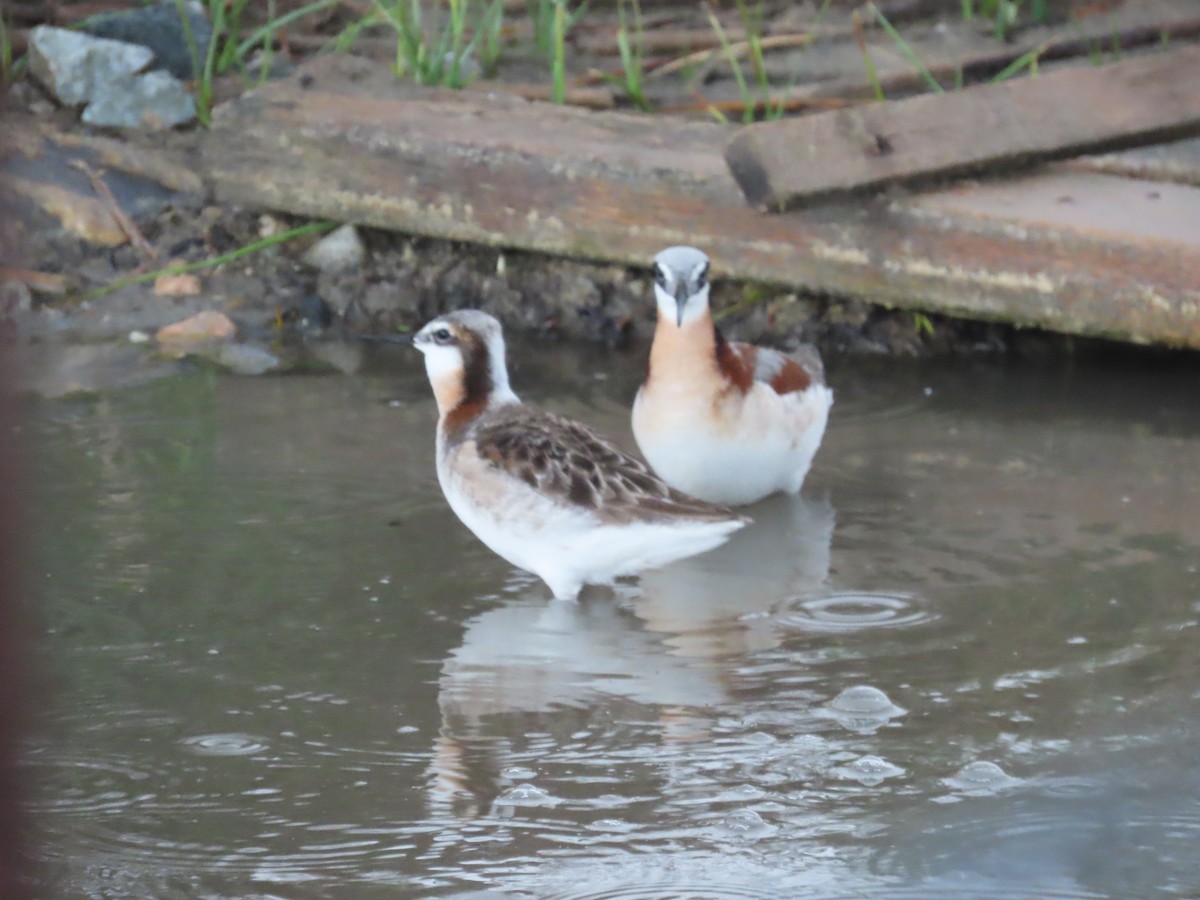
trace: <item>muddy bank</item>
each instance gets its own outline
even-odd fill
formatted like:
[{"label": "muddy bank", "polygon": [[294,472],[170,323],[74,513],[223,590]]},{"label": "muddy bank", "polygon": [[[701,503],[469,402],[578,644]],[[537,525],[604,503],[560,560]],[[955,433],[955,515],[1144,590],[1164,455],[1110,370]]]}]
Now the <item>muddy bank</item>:
[{"label": "muddy bank", "polygon": [[[328,240],[337,224],[251,252],[242,251],[313,222],[269,211],[218,204],[189,167],[204,133],[124,137],[120,142],[85,132],[61,111],[43,113],[28,138],[42,141],[39,153],[14,154],[21,185],[52,186],[53,193],[12,191],[0,227],[0,319],[8,339],[22,345],[21,382],[39,393],[54,395],[106,389],[156,376],[196,359],[244,374],[318,369],[353,370],[357,357],[346,344],[397,339],[449,308],[480,307],[498,316],[510,330],[548,340],[577,340],[614,348],[647,344],[655,319],[648,261],[660,246],[645,246],[645,267],[606,264],[367,228],[354,228],[347,259],[322,260],[313,247]],[[1082,352],[1112,345],[992,322],[979,322],[725,278],[728,262],[713,254],[714,307],[729,337],[784,346],[813,342],[827,358],[868,354],[914,357]],[[154,338],[159,329],[205,311],[223,313],[237,329],[233,340],[167,350]],[[128,215],[137,239],[132,241],[107,218],[106,203]],[[184,277],[155,279],[152,273],[180,264],[199,266]],[[103,173],[113,198],[103,199],[85,169]],[[112,284],[141,276],[151,280],[110,291]],[[237,257],[214,267],[205,264],[223,255]]]},{"label": "muddy bank", "polygon": [[[152,284],[135,285],[83,302],[31,296],[26,314],[17,318],[18,333],[32,339],[60,338],[87,341],[125,337],[132,330],[151,331],[205,308],[223,311],[237,322],[244,333],[260,338],[275,332],[302,331],[307,337],[384,337],[406,333],[440,312],[472,305],[492,312],[510,328],[554,338],[575,339],[615,346],[650,337],[653,329],[653,304],[649,269],[639,270],[358,228],[365,251],[361,264],[344,271],[322,271],[304,259],[319,238],[303,238],[257,252],[207,272],[198,272],[199,292],[191,296],[162,296]],[[954,320],[934,320],[869,305],[724,280],[716,270],[714,304],[728,333],[741,339],[813,342],[826,351],[916,354],[1003,349],[1006,345],[1004,328]],[[143,224],[143,231],[162,259],[186,263],[231,250],[300,224],[283,217],[251,211],[179,206]],[[128,246],[97,250],[59,235],[30,266],[44,272],[60,266],[82,294],[140,270],[136,251]]]},{"label": "muddy bank", "polygon": [[[206,310],[222,312],[237,326],[236,345],[271,354],[277,364],[245,369],[235,356],[199,346],[185,355],[248,374],[320,369],[353,370],[358,356],[340,349],[347,343],[398,340],[441,311],[476,306],[497,315],[511,331],[546,340],[576,340],[618,349],[648,344],[654,329],[654,309],[649,271],[356,228],[363,250],[361,262],[344,271],[321,271],[310,259],[320,234],[288,241],[194,274],[193,293],[166,282],[136,284],[84,300],[38,292],[15,280],[3,287],[4,327],[10,340],[26,347],[23,384],[35,392],[53,395],[110,388],[167,373],[180,364],[153,339],[157,330]],[[1063,353],[1112,349],[1112,345],[998,324],[948,318],[722,279],[717,269],[713,301],[728,336],[782,346],[813,342],[826,357],[895,354],[910,357]],[[161,262],[192,263],[243,247],[303,223],[271,213],[206,205],[199,197],[174,198],[153,215],[140,217],[138,226]],[[24,220],[24,268],[61,274],[77,297],[147,269],[147,263],[133,246],[96,247],[34,217]]]}]

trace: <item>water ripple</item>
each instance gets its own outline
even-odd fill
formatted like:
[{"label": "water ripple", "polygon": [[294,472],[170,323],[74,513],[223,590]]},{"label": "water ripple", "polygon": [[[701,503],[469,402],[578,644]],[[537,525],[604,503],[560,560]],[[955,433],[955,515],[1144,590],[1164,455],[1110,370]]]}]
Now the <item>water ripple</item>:
[{"label": "water ripple", "polygon": [[900,593],[868,592],[841,592],[822,597],[797,600],[775,612],[772,619],[783,628],[815,632],[846,632],[869,628],[900,628],[924,624],[933,620],[937,617],[921,605],[922,601],[912,595]]},{"label": "water ripple", "polygon": [[597,890],[585,889],[579,892],[574,891],[541,895],[546,900],[764,900],[778,896],[772,891],[749,885],[711,883],[691,884],[685,881],[669,881],[658,884],[639,883],[635,885],[614,886]]},{"label": "water ripple", "polygon": [[53,782],[56,786],[54,793],[34,796],[33,809],[69,816],[90,816],[121,812],[137,804],[157,800],[156,792],[163,787],[154,777],[154,773],[125,757],[81,759],[53,752],[35,751],[26,758],[25,764],[39,771],[35,778],[42,783]]},{"label": "water ripple", "polygon": [[211,756],[239,756],[250,755],[264,751],[268,746],[266,741],[249,735],[237,733],[200,734],[180,741],[186,747],[197,754]]}]

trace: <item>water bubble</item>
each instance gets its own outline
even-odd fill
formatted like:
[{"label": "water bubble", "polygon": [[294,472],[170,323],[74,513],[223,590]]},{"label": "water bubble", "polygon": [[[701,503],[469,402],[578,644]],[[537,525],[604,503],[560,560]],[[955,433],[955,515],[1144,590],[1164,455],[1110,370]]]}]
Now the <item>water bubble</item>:
[{"label": "water bubble", "polygon": [[928,610],[921,607],[921,601],[908,594],[875,592],[839,592],[827,596],[793,601],[789,608],[777,611],[774,618],[782,627],[810,632],[843,632],[871,628],[898,628],[924,624],[936,618]]},{"label": "water bubble", "polygon": [[633,802],[632,798],[623,796],[616,794],[609,793],[598,796],[591,801],[592,806],[599,809],[615,809],[627,807]]},{"label": "water bubble", "polygon": [[497,797],[494,803],[498,806],[542,807],[555,806],[560,801],[547,791],[532,784],[524,783],[507,790]]},{"label": "water bubble", "polygon": [[884,692],[872,686],[859,685],[844,689],[828,703],[822,712],[825,716],[835,719],[842,727],[860,734],[871,734],[888,723],[891,719],[904,715],[907,711],[893,703]]},{"label": "water bubble", "polygon": [[777,829],[763,820],[758,813],[750,809],[741,809],[733,812],[723,818],[720,824],[722,830],[739,838],[755,838],[764,836],[774,833]]},{"label": "water bubble", "polygon": [[599,819],[585,826],[589,830],[594,832],[614,834],[625,834],[633,832],[637,830],[638,826],[629,822],[617,819],[605,818],[607,819]]},{"label": "water bubble", "polygon": [[771,746],[779,741],[774,735],[761,731],[755,731],[749,733],[744,736],[745,743],[760,746]]},{"label": "water bubble", "polygon": [[200,735],[183,739],[181,743],[190,750],[201,755],[224,756],[237,756],[254,754],[265,750],[268,745],[264,740],[246,734],[234,733],[220,733]]},{"label": "water bubble", "polygon": [[869,787],[875,786],[890,778],[897,777],[905,774],[906,770],[893,764],[882,758],[876,756],[866,755],[846,765],[834,769],[832,773],[844,779],[852,780]]},{"label": "water bubble", "polygon": [[1019,785],[1022,781],[1009,775],[997,764],[987,761],[977,760],[964,765],[954,776],[943,779],[944,783],[954,789],[972,796],[980,796],[989,795]]},{"label": "water bubble", "polygon": [[756,785],[744,783],[731,789],[728,793],[747,799],[756,799],[760,798],[766,794],[764,790]]},{"label": "water bubble", "polygon": [[522,766],[512,766],[504,769],[501,774],[506,779],[513,781],[527,782],[536,777],[537,773],[533,770]]}]

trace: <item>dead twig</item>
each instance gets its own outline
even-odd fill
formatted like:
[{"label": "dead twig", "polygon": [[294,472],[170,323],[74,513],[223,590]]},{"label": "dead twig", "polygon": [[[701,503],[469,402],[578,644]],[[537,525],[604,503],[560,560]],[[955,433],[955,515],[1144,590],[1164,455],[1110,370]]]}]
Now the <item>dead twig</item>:
[{"label": "dead twig", "polygon": [[[703,95],[693,92],[694,102],[659,107],[657,112],[673,114],[717,113],[727,118],[735,117],[739,120],[748,106],[756,111],[764,111],[768,105],[768,101],[761,99],[753,100],[748,103],[740,99],[736,100],[716,101],[705,99]],[[776,95],[769,99],[769,108],[787,113],[830,110],[856,105],[861,101],[837,97],[820,98],[801,96],[790,97]]]},{"label": "dead twig", "polygon": [[[705,61],[720,49],[719,46],[699,50],[671,60],[655,68],[648,70],[644,76],[646,80],[676,73],[696,63]],[[815,38],[812,33],[794,33],[761,38],[757,43],[762,51],[802,47],[811,44]],[[752,42],[747,40],[731,43],[725,53],[738,57],[743,56],[751,50]]]},{"label": "dead twig", "polygon": [[[657,31],[647,31],[641,37],[642,49],[645,54],[670,54],[709,49],[720,47],[720,41],[711,29],[665,28]],[[580,50],[600,55],[616,55],[620,52],[615,37],[616,29],[609,29],[602,32],[598,31],[590,35],[581,35],[573,41]],[[738,25],[731,25],[726,31],[731,40],[743,40],[747,37],[744,28]]]},{"label": "dead twig", "polygon": [[69,290],[70,286],[67,278],[61,274],[49,273],[21,268],[0,266],[0,282],[18,282],[22,283],[35,292],[54,295],[63,295]]},{"label": "dead twig", "polygon": [[[468,84],[464,89],[492,92],[509,93],[527,100],[547,101],[551,99],[551,86],[533,83],[518,83],[488,80],[480,80]],[[608,88],[583,85],[565,88],[564,104],[598,110],[612,109],[616,104],[612,91]]]},{"label": "dead twig", "polygon": [[84,160],[72,160],[69,165],[85,174],[98,198],[136,249],[140,252],[146,262],[157,262],[158,254],[132,219],[124,210],[98,172]]}]

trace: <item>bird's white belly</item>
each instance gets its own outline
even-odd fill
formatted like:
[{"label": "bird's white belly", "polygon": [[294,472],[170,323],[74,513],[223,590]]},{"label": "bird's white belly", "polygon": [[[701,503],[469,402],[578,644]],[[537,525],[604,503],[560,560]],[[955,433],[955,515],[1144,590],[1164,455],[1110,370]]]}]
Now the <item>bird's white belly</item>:
[{"label": "bird's white belly", "polygon": [[571,545],[576,535],[587,528],[589,517],[566,508],[496,472],[473,470],[478,477],[464,477],[439,464],[438,475],[447,501],[460,520],[488,547],[511,564],[544,577],[547,570],[560,568],[563,561],[569,557]]},{"label": "bird's white belly", "polygon": [[678,408],[665,415],[661,402],[647,409],[639,395],[633,418],[634,435],[644,456],[660,477],[678,489],[710,502],[732,505],[751,503],[777,491],[798,492],[823,436],[833,393],[824,387],[810,389],[801,396],[779,397],[765,385],[757,385],[746,396],[739,409],[723,421],[716,421],[709,406],[695,409]]},{"label": "bird's white belly", "polygon": [[547,582],[556,596],[573,596],[582,583],[609,583],[618,576],[637,573],[716,546],[744,523],[732,519],[715,521],[678,519],[664,522],[605,523],[596,514],[543,495],[522,482],[479,461],[472,450],[459,453],[458,465],[450,466],[439,457],[438,476],[449,505],[462,522],[491,550],[513,565],[534,573]]}]

